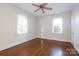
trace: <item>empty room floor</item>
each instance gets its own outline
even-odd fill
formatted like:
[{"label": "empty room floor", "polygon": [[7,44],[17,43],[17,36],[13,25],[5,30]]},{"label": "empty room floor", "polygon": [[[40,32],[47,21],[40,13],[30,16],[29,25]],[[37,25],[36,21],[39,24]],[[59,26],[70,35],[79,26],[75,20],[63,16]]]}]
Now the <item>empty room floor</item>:
[{"label": "empty room floor", "polygon": [[3,56],[78,56],[79,55],[74,48],[71,43],[68,42],[58,41],[45,39],[38,38],[31,40],[27,42],[20,44],[11,48],[5,49],[7,50],[0,51],[0,55]]}]

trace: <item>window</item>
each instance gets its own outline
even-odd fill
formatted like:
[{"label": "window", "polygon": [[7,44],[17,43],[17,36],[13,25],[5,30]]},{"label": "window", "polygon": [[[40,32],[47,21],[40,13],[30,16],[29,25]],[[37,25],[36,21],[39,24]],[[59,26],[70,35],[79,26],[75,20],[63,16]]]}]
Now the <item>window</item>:
[{"label": "window", "polygon": [[18,34],[22,34],[27,33],[27,18],[23,15],[18,15],[17,18],[17,32]]},{"label": "window", "polygon": [[58,33],[62,33],[63,31],[63,27],[62,29],[63,25],[63,21],[62,18],[56,18],[54,19],[53,20],[53,32]]}]

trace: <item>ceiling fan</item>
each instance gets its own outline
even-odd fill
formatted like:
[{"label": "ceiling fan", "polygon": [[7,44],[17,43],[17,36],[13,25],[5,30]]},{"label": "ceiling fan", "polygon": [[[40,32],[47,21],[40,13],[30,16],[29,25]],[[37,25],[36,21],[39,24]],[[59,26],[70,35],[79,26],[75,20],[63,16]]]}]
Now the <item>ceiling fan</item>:
[{"label": "ceiling fan", "polygon": [[44,3],[39,5],[33,4],[31,5],[35,6],[39,8],[34,11],[35,12],[36,12],[40,10],[43,12],[41,13],[45,13],[45,9],[48,10],[52,10],[52,8],[48,7],[45,6],[49,4],[48,3]]}]

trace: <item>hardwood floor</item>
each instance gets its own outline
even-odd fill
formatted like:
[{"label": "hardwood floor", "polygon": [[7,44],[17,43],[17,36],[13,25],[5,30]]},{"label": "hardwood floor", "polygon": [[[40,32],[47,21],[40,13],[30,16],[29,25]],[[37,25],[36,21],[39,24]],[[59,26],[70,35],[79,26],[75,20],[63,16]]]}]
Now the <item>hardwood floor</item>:
[{"label": "hardwood floor", "polygon": [[11,48],[1,51],[0,52],[0,56],[79,56],[79,55],[71,44],[67,42],[55,41],[54,40],[42,39],[37,38],[37,39],[32,40],[24,43]]}]

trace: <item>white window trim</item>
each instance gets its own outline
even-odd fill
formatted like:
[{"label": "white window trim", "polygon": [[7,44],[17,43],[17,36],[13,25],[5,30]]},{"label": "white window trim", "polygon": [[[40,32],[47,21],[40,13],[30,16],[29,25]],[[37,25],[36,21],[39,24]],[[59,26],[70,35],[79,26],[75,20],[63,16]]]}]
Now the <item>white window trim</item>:
[{"label": "white window trim", "polygon": [[17,17],[17,34],[27,34],[28,30],[28,23],[27,24],[26,26],[27,28],[26,32],[18,32],[18,17],[19,15],[25,17],[27,22],[29,21],[27,19],[27,17],[26,16],[22,14],[18,14]]},{"label": "white window trim", "polygon": [[[63,34],[63,30],[64,32],[63,28],[64,30],[63,24],[64,26],[63,21],[63,17],[59,17],[57,18],[53,18],[52,23],[52,32],[55,34]],[[54,28],[53,25],[54,27],[53,22],[54,19],[58,19],[61,18],[62,20],[62,32],[54,32]]]}]

